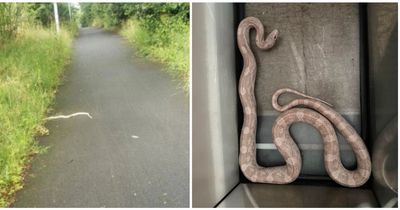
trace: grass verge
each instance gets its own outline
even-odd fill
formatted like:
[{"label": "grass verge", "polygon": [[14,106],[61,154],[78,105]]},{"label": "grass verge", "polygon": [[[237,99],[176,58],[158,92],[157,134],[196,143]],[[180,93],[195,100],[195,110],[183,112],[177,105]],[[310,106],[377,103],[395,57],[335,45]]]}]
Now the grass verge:
[{"label": "grass verge", "polygon": [[41,152],[44,149],[38,145],[34,138],[37,133],[43,130],[42,124],[47,111],[53,100],[58,83],[59,84],[60,76],[71,55],[72,34],[62,30],[59,36],[47,29],[37,28],[31,28],[28,30],[24,30],[19,37],[7,43],[0,48],[0,207],[6,207],[11,203],[16,191],[22,188],[23,182],[23,173],[31,155]]},{"label": "grass verge", "polygon": [[189,66],[190,62],[189,23],[178,17],[172,16],[162,16],[157,27],[146,27],[146,23],[137,19],[128,20],[122,27],[120,31],[121,35],[126,38],[141,55],[148,57],[156,61],[160,61],[168,66],[165,70],[177,81],[178,81],[187,94],[189,90]]}]

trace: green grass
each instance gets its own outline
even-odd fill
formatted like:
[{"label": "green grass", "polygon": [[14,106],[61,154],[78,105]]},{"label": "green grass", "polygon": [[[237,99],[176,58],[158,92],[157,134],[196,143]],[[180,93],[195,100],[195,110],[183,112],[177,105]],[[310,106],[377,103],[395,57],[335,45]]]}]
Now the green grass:
[{"label": "green grass", "polygon": [[145,23],[138,20],[128,20],[122,27],[120,33],[132,44],[134,48],[138,50],[140,54],[157,61],[161,61],[167,65],[166,71],[177,81],[179,82],[187,94],[189,90],[189,66],[190,62],[189,23],[177,17],[171,16],[163,16],[158,27],[154,27],[154,31],[151,31],[145,27]]},{"label": "green grass", "polygon": [[44,151],[33,138],[40,129],[47,111],[53,100],[57,85],[59,84],[61,74],[71,55],[72,35],[64,31],[57,37],[50,29],[30,28],[31,29],[22,31],[16,39],[9,42],[0,47],[0,207],[5,207],[10,204],[16,191],[22,188],[23,184],[23,176],[24,170],[28,163],[31,155]]}]

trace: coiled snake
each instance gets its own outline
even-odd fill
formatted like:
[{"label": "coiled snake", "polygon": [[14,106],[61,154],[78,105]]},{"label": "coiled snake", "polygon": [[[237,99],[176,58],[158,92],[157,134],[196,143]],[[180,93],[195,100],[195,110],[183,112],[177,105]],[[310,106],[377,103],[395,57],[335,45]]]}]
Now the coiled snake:
[{"label": "coiled snake", "polygon": [[[361,138],[353,128],[341,115],[331,108],[329,104],[319,99],[311,97],[294,90],[288,88],[280,89],[274,93],[272,100],[273,108],[282,113],[276,120],[272,129],[273,141],[286,162],[286,166],[264,167],[258,165],[256,159],[256,134],[257,122],[256,101],[254,93],[255,80],[256,76],[256,61],[249,45],[249,33],[252,28],[256,28],[256,43],[257,47],[267,50],[273,47],[278,37],[278,31],[274,30],[266,37],[264,37],[264,28],[261,22],[257,18],[251,17],[247,17],[239,24],[237,35],[238,46],[244,60],[244,64],[239,83],[239,92],[244,114],[244,120],[240,138],[240,150],[239,159],[240,167],[245,176],[252,182],[282,184],[289,183],[295,180],[299,176],[302,164],[302,161],[299,149],[294,141],[291,137],[289,131],[291,124],[298,122],[303,122],[311,125],[319,131],[323,140],[324,148],[324,161],[326,170],[329,176],[336,182],[341,185],[349,187],[357,187],[362,185],[368,180],[371,173],[371,163],[368,151]],[[339,132],[343,135],[352,148],[355,154],[357,162],[357,168],[354,170],[347,170],[342,164],[340,158],[338,140],[332,124],[337,128]],[[283,106],[279,105],[278,100],[279,96],[284,93],[293,93],[305,98],[294,100]],[[307,108],[294,108],[300,105]]]}]

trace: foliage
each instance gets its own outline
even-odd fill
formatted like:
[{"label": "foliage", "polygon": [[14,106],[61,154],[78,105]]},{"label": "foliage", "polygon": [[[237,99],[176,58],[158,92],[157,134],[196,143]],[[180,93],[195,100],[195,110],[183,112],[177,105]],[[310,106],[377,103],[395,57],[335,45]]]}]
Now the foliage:
[{"label": "foliage", "polygon": [[121,34],[128,39],[128,40],[139,52],[141,54],[162,62],[166,64],[168,68],[166,70],[174,79],[180,82],[183,89],[188,93],[189,87],[189,64],[190,60],[189,37],[189,28],[188,23],[181,19],[176,17],[164,16],[157,24],[160,26],[151,30],[147,29],[146,23],[136,20],[130,20],[122,27]]},{"label": "foliage", "polygon": [[[43,26],[48,27],[52,25],[54,20],[54,10],[53,3],[35,3],[31,4],[28,4],[28,9],[30,13],[30,17],[31,16]],[[58,13],[59,15],[59,19],[61,23],[67,23],[71,21],[75,24],[77,23],[77,13],[78,9],[74,7],[70,7],[71,9],[71,18],[69,15],[68,3],[57,3]]]},{"label": "foliage", "polygon": [[113,27],[120,27],[124,22],[133,17],[142,21],[145,22],[148,29],[152,29],[158,26],[162,16],[174,16],[182,19],[183,20],[189,21],[189,3],[85,3],[81,5],[82,15],[80,21],[83,27],[92,25],[95,26],[108,28]]},{"label": "foliage", "polygon": [[[38,25],[46,27],[53,27],[54,19],[53,9],[54,11],[53,3],[0,3],[0,46],[11,39],[15,39],[20,31],[26,28],[33,26]],[[70,20],[68,5],[67,3],[58,3],[57,5],[59,13],[59,18],[62,25],[66,27],[70,30],[77,31],[77,10],[75,7],[71,7],[71,14],[72,18]]]},{"label": "foliage", "polygon": [[189,48],[189,13],[190,7],[188,3],[95,3],[88,3],[86,4],[81,4],[82,13],[81,18],[81,22],[82,26],[91,26],[102,27],[108,29],[121,29],[121,34],[128,39],[141,54],[148,56],[158,61],[166,63],[168,67],[167,72],[171,74],[173,78],[181,82],[184,89],[188,92],[189,74],[189,57],[190,53]]},{"label": "foliage", "polygon": [[63,6],[59,5],[62,27],[61,33],[57,35],[52,25],[53,17],[49,17],[52,4],[48,3],[35,4],[31,3],[0,3],[0,59],[0,207],[5,207],[10,204],[16,191],[22,188],[23,182],[23,173],[32,155],[45,150],[37,144],[33,137],[38,133],[44,133],[43,120],[48,109],[52,102],[56,88],[59,82],[60,75],[71,54],[72,36],[78,26],[65,18]]},{"label": "foliage", "polygon": [[116,4],[99,3],[95,4],[82,4],[81,8],[83,13],[81,17],[81,23],[83,27],[87,26],[92,25],[100,27],[109,28],[120,26],[120,25],[128,16],[125,15],[123,8],[125,4]]}]

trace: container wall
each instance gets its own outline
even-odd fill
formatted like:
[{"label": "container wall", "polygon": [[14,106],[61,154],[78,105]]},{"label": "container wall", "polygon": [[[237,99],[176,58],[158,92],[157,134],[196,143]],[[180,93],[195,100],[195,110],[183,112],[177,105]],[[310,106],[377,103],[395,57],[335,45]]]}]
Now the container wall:
[{"label": "container wall", "polygon": [[368,33],[369,67],[370,119],[370,136],[372,148],[373,176],[373,189],[381,206],[391,207],[397,205],[398,175],[398,75],[398,23],[397,4],[369,4],[367,8],[368,20]]},{"label": "container wall", "polygon": [[239,183],[238,145],[237,108],[237,94],[236,87],[234,37],[233,4],[216,4],[210,3],[200,4],[194,3],[192,9],[193,20],[192,47],[193,64],[192,76],[193,80],[192,85],[192,115],[192,123],[193,173],[193,207],[213,207],[232,189]]}]

